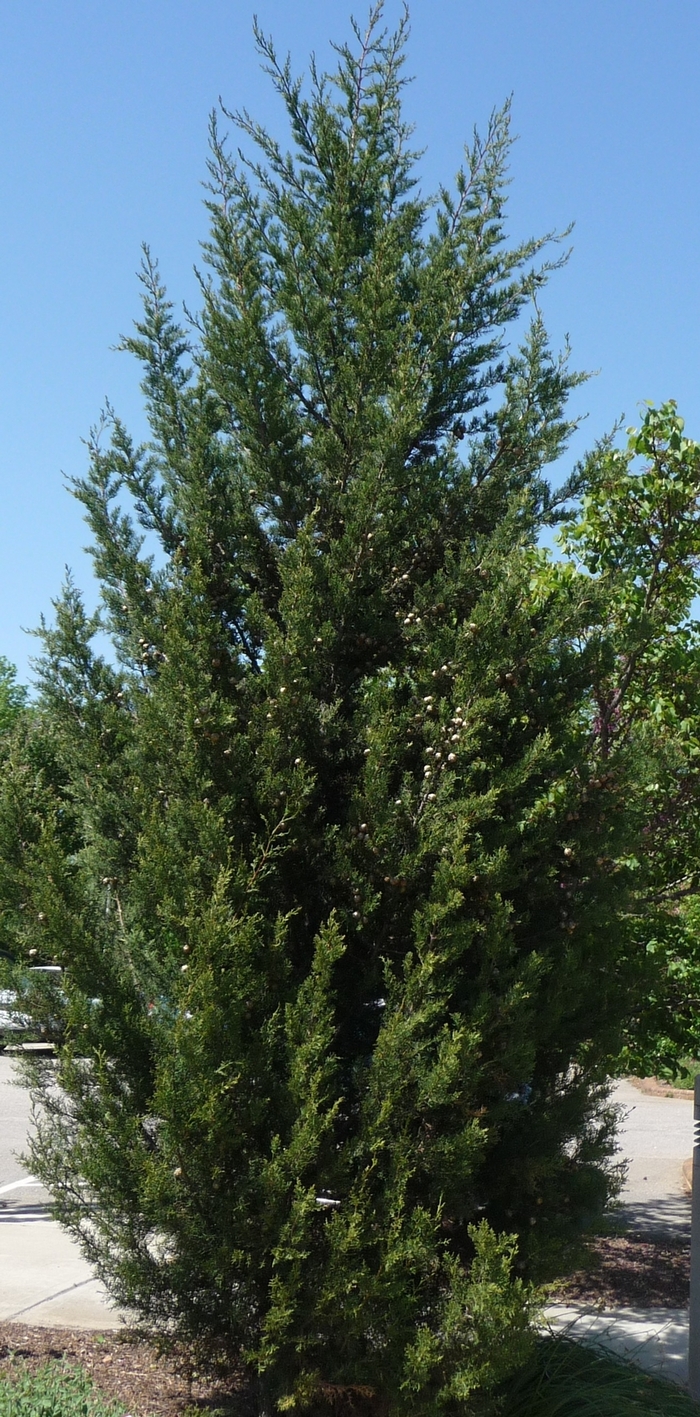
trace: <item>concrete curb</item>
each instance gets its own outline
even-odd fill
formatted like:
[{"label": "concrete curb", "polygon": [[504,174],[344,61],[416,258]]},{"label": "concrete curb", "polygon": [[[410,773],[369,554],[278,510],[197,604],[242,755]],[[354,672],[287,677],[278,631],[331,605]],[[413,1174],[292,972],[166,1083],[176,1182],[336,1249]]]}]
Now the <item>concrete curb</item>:
[{"label": "concrete curb", "polygon": [[7,1056],[15,1056],[25,1054],[54,1056],[56,1052],[55,1045],[51,1043],[38,1041],[39,1042],[31,1042],[0,1044],[0,1051]]},{"label": "concrete curb", "polygon": [[692,1101],[694,1097],[694,1090],[677,1088],[658,1078],[641,1078],[629,1075],[626,1080],[639,1091],[646,1095],[657,1097],[677,1098]]}]

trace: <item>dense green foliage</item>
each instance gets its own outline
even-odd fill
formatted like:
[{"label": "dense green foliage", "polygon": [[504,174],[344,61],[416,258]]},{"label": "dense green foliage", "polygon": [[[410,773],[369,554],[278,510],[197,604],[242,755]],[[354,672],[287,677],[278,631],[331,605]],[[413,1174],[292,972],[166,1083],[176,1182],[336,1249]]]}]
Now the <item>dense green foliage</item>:
[{"label": "dense green foliage", "polygon": [[[31,1162],[116,1297],[156,1329],[245,1362],[258,1383],[260,1409],[302,1407],[341,1384],[371,1389],[395,1411],[448,1412],[500,1383],[530,1350],[528,1277],[556,1270],[615,1186],[606,1079],[632,1017],[656,1039],[666,1025],[668,964],[689,948],[668,883],[694,832],[692,735],[676,729],[695,694],[694,631],[686,623],[695,583],[698,458],[671,406],[649,413],[627,452],[604,444],[556,500],[543,474],[570,436],[565,400],[576,378],[550,351],[532,296],[546,275],[538,240],[510,250],[503,229],[508,113],[471,147],[454,191],[422,199],[401,106],[403,33],[382,35],[377,18],[355,49],[341,46],[331,80],[312,72],[310,98],[258,36],[292,129],[291,157],[246,115],[237,120],[260,157],[235,163],[212,125],[210,228],[201,316],[189,335],[178,326],[154,263],[144,259],[144,316],[124,346],[140,359],[152,440],[139,449],[111,410],[92,440],[89,474],[77,486],[92,532],[103,605],[92,620],[69,583],[44,634],[40,708],[16,735],[0,798],[0,886],[5,934],[21,957],[62,964],[65,1003],[59,1064],[34,1076],[45,1110]],[[564,502],[571,509],[560,560],[538,548]],[[112,637],[112,663],[91,644],[98,627]],[[681,766],[690,787],[672,814]],[[523,332],[521,348],[506,345],[509,327]]]},{"label": "dense green foliage", "polygon": [[572,515],[562,541],[578,571],[595,577],[598,600],[597,626],[599,665],[593,685],[599,752],[607,772],[620,773],[616,791],[623,791],[628,846],[621,860],[601,858],[604,869],[625,873],[629,891],[619,918],[627,937],[630,961],[637,961],[642,974],[627,1024],[621,1065],[634,1072],[677,1071],[684,1056],[700,1057],[700,902],[698,898],[700,851],[700,624],[693,617],[698,586],[700,445],[685,436],[683,423],[671,402],[659,409],[648,408],[641,429],[631,429],[625,449],[605,445],[596,451],[586,468],[584,505]]},{"label": "dense green foliage", "polygon": [[27,702],[27,690],[16,682],[16,671],[14,667],[4,656],[0,656],[0,737],[7,733],[16,723],[18,718]]}]

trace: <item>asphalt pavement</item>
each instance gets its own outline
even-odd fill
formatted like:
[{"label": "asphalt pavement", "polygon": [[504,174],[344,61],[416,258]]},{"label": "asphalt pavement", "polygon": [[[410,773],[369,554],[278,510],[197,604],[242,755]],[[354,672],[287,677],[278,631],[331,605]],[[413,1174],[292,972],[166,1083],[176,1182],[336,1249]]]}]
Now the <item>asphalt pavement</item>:
[{"label": "asphalt pavement", "polygon": [[644,1093],[626,1079],[615,1085],[614,1099],[620,1108],[622,1118],[618,1135],[621,1154],[627,1162],[627,1178],[616,1209],[616,1218],[627,1228],[644,1233],[665,1233],[690,1239],[690,1199],[684,1187],[681,1165],[693,1155],[693,1098],[655,1096]]}]

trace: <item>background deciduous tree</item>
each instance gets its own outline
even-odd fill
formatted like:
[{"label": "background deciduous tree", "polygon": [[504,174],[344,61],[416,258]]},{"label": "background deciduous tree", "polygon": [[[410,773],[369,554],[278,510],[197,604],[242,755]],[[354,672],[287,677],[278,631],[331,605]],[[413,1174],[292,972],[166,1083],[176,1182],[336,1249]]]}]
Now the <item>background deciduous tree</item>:
[{"label": "background deciduous tree", "polygon": [[0,656],[0,735],[6,734],[16,721],[27,701],[27,693],[25,688],[16,682],[16,669],[4,656]]},{"label": "background deciduous tree", "polygon": [[630,940],[630,963],[636,961],[641,980],[626,1028],[622,1064],[635,1072],[676,1071],[680,1059],[700,1057],[700,947],[698,903],[700,836],[698,761],[700,757],[700,624],[695,618],[698,587],[700,445],[687,437],[673,402],[656,409],[648,406],[641,428],[629,430],[625,448],[605,442],[589,460],[583,480],[586,496],[571,518],[562,539],[571,567],[595,579],[599,602],[597,638],[605,647],[593,688],[594,724],[602,771],[616,773],[619,760],[627,763],[623,780],[630,846],[622,859],[600,858],[603,869],[626,874],[631,889],[621,916]]}]

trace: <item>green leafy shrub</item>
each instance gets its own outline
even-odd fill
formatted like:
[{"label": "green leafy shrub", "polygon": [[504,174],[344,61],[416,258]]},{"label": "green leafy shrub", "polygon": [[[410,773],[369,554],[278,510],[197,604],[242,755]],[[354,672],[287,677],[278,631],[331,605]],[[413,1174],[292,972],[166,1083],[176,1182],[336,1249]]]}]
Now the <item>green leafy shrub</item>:
[{"label": "green leafy shrub", "polygon": [[121,1404],[104,1399],[82,1369],[62,1362],[50,1362],[33,1372],[23,1367],[0,1376],[0,1417],[121,1417],[125,1410]]}]

